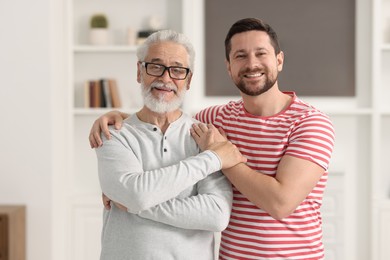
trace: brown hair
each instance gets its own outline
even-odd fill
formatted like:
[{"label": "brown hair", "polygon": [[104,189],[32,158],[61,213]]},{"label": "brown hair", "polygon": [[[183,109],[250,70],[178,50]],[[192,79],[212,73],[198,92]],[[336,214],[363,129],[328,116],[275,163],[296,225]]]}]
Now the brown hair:
[{"label": "brown hair", "polygon": [[276,32],[272,29],[270,25],[259,19],[253,18],[247,18],[239,20],[233,24],[228,32],[226,37],[225,40],[225,53],[227,61],[230,61],[229,56],[231,49],[231,38],[236,34],[248,31],[256,30],[259,31],[263,31],[267,33],[270,38],[271,42],[271,44],[274,48],[275,52],[275,54],[277,54],[281,51],[278,39]]}]

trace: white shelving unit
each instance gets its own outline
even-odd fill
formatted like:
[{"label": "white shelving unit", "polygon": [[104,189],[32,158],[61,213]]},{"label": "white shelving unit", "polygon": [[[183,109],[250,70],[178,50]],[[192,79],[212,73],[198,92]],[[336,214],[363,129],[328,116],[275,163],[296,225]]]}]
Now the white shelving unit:
[{"label": "white shelving unit", "polygon": [[119,45],[115,46],[115,45],[105,46],[101,46],[81,45],[77,45],[75,46],[74,47],[74,53],[118,53],[116,52],[123,53],[135,53],[137,46],[133,45],[129,46],[123,45]]},{"label": "white shelving unit", "polygon": [[[64,190],[67,212],[67,239],[67,259],[80,260],[98,259],[100,252],[100,242],[102,222],[102,214],[101,193],[97,175],[97,164],[95,151],[89,148],[88,136],[91,125],[98,116],[113,108],[89,108],[84,106],[84,83],[89,80],[97,80],[103,78],[114,78],[117,83],[122,104],[121,111],[132,113],[138,110],[142,106],[141,89],[136,80],[136,65],[137,61],[136,52],[137,46],[127,44],[127,31],[130,26],[134,31],[149,30],[148,21],[151,16],[160,18],[162,27],[182,31],[182,19],[183,0],[157,0],[139,1],[117,0],[77,0],[65,1],[68,10],[67,23],[69,41],[68,45],[69,71],[67,77],[69,81],[69,115],[70,121],[69,132],[69,169]],[[108,45],[96,46],[89,44],[89,18],[96,13],[104,13],[108,19],[110,40]]]},{"label": "white shelving unit", "polygon": [[[162,19],[165,28],[171,28],[185,33],[193,42],[196,52],[195,74],[188,95],[192,98],[185,103],[184,110],[192,114],[209,105],[226,103],[234,97],[206,97],[204,90],[204,4],[204,0],[155,0],[139,1],[117,0],[62,0],[67,11],[66,20],[66,27],[68,31],[67,58],[68,69],[65,80],[69,83],[67,97],[67,114],[70,123],[66,126],[69,139],[66,159],[69,171],[65,176],[57,177],[64,185],[56,185],[62,189],[57,194],[64,194],[65,214],[62,224],[67,227],[66,242],[63,259],[81,260],[98,259],[100,248],[101,213],[100,190],[97,177],[97,166],[95,152],[89,148],[88,136],[93,120],[110,109],[95,109],[85,108],[83,102],[83,84],[86,80],[104,77],[116,78],[118,84],[123,106],[120,110],[132,113],[141,106],[141,98],[139,86],[136,80],[136,46],[126,45],[126,29],[130,26],[137,30],[146,29],[146,21],[149,16],[158,14]],[[360,260],[373,259],[390,259],[390,254],[386,244],[390,237],[390,168],[387,164],[390,144],[390,103],[387,99],[390,95],[390,0],[375,0],[371,1],[356,0],[356,97],[340,98],[299,97],[329,114],[333,121],[336,131],[336,144],[331,164],[331,174],[324,204],[324,239],[327,250],[327,259],[355,259]],[[109,19],[112,38],[109,46],[89,46],[88,41],[88,25],[90,15],[103,11]]]},{"label": "white shelving unit", "polygon": [[374,114],[375,120],[373,127],[373,148],[374,152],[372,156],[372,216],[371,223],[372,229],[371,258],[381,260],[390,259],[390,250],[388,247],[388,242],[390,238],[390,168],[389,164],[390,130],[390,104],[389,100],[390,90],[390,0],[373,0],[373,14],[372,33],[373,31],[372,50],[372,87],[375,95],[374,100],[376,101]]}]

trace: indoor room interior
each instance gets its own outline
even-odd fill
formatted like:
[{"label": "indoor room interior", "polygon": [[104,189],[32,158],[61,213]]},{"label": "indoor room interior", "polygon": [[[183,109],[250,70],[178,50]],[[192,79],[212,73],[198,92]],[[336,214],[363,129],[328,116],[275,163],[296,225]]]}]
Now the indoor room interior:
[{"label": "indoor room interior", "polygon": [[[299,97],[329,115],[335,127],[336,136],[322,208],[323,228],[326,259],[345,260],[390,260],[390,170],[389,160],[390,134],[390,102],[386,101],[390,95],[390,0],[333,0],[323,1],[301,0],[243,0],[57,0],[1,0],[0,6],[0,74],[2,79],[0,145],[0,253],[12,256],[9,260],[90,260],[99,258],[103,207],[97,171],[96,155],[88,140],[89,131],[95,119],[113,109],[134,114],[142,105],[141,91],[136,80],[136,48],[150,32],[162,29],[172,29],[183,33],[189,37],[196,50],[195,73],[183,109],[187,113],[194,114],[201,109],[211,105],[223,104],[240,98],[226,71],[223,40],[232,22],[245,17],[261,18],[273,25],[280,38],[281,46],[285,53],[285,65],[280,77],[280,85],[283,90],[295,91]],[[104,81],[115,89],[117,100],[108,105],[94,103],[89,84]],[[106,26],[99,27],[99,33],[93,35],[92,19],[94,15],[104,15]]]}]

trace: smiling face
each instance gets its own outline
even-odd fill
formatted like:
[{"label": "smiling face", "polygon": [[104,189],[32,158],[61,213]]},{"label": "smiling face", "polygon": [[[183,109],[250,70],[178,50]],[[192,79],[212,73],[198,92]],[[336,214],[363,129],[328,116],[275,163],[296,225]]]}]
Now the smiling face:
[{"label": "smiling face", "polygon": [[278,73],[282,70],[283,64],[283,53],[281,52],[275,55],[275,50],[271,44],[270,39],[266,32],[253,30],[235,34],[231,39],[231,50],[229,54],[230,61],[227,61],[227,69],[234,83],[240,90],[243,93],[250,96],[257,96],[267,91],[277,84]]},{"label": "smiling face", "polygon": [[[185,80],[180,80],[172,79],[166,69],[163,75],[159,77],[148,75],[146,72],[146,68],[140,63],[138,63],[137,80],[141,84],[143,97],[144,97],[144,104],[153,111],[159,113],[164,113],[179,109],[183,101],[187,89],[189,88],[192,75],[190,72]],[[148,54],[145,59],[145,62],[150,62],[167,66],[173,66],[188,67],[189,56],[186,50],[182,45],[172,42],[160,42],[151,45],[148,51]]]}]

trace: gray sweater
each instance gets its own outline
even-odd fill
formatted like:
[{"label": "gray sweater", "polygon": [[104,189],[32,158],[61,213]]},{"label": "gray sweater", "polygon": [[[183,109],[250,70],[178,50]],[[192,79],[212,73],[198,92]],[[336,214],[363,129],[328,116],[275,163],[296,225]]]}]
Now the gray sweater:
[{"label": "gray sweater", "polygon": [[217,155],[210,151],[199,153],[199,149],[189,133],[192,124],[196,121],[184,113],[179,119],[172,123],[164,134],[154,125],[140,121],[137,116],[133,115],[125,121],[121,130],[109,129],[113,138],[104,141],[104,145],[96,150],[98,161],[99,177],[102,191],[111,199],[127,207],[129,212],[122,211],[112,204],[111,210],[104,210],[103,219],[101,260],[148,259],[158,259],[167,260],[171,259],[182,260],[188,259],[203,260],[214,259],[214,232],[225,229],[229,220],[232,196],[231,185],[220,171],[221,164]]}]

